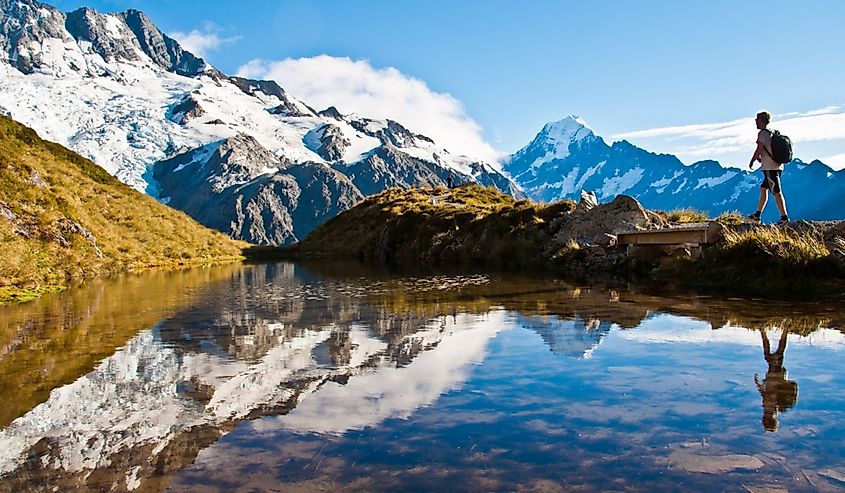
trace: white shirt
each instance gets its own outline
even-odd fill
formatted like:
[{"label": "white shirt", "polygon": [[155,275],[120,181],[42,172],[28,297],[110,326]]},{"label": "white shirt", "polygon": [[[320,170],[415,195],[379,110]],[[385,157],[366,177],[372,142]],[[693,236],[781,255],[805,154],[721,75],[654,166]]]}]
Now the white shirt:
[{"label": "white shirt", "polygon": [[757,143],[761,143],[766,150],[762,154],[761,166],[763,170],[781,170],[783,165],[774,161],[771,155],[772,154],[771,141],[771,133],[767,128],[759,131],[757,139]]}]

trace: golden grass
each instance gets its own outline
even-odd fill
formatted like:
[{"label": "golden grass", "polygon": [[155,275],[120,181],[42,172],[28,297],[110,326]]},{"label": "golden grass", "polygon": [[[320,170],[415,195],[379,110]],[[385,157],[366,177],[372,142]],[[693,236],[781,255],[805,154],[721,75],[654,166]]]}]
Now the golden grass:
[{"label": "golden grass", "polygon": [[790,265],[805,266],[829,257],[831,253],[821,237],[809,232],[799,233],[783,228],[771,226],[756,228],[742,232],[726,230],[724,234],[724,245],[720,248],[723,254],[740,256],[750,256],[772,260]]},{"label": "golden grass", "polygon": [[719,215],[715,220],[725,225],[737,225],[742,224],[747,222],[747,221],[743,214],[738,211],[726,211]]},{"label": "golden grass", "polygon": [[694,209],[685,208],[687,209],[678,209],[665,213],[665,219],[671,222],[683,224],[705,222],[709,220],[708,214]]},{"label": "golden grass", "polygon": [[[0,287],[5,288],[6,301],[13,300],[10,294],[65,285],[71,280],[158,267],[170,268],[239,259],[246,244],[201,226],[183,213],[170,208],[120,182],[92,162],[61,146],[41,140],[34,131],[5,117],[0,117],[0,214],[0,247]],[[74,222],[92,234],[97,244],[66,227]]]}]

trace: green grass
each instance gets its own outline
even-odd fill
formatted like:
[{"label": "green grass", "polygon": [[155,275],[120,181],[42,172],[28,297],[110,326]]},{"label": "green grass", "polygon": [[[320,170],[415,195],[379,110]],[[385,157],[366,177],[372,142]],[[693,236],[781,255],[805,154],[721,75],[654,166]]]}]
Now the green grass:
[{"label": "green grass", "polygon": [[[46,290],[59,289],[73,280],[155,268],[169,268],[225,261],[241,258],[241,250],[247,245],[205,228],[186,215],[161,204],[120,182],[94,163],[59,145],[41,140],[34,131],[5,117],[0,117],[0,251],[0,288],[4,294],[0,301],[20,301]],[[97,244],[70,228],[71,224],[78,224],[91,233]],[[47,186],[38,186],[39,179]]]}]

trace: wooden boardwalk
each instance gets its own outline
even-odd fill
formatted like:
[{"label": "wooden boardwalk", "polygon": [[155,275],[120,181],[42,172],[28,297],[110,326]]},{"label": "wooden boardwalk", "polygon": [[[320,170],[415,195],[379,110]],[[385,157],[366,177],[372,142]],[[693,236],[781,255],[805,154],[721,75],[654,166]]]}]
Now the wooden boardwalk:
[{"label": "wooden boardwalk", "polygon": [[629,254],[636,247],[654,247],[661,248],[668,253],[678,248],[689,248],[695,257],[699,254],[703,245],[713,244],[721,238],[724,226],[714,220],[702,223],[693,223],[675,226],[667,228],[646,230],[634,230],[617,233],[617,241],[619,245],[627,245]]}]

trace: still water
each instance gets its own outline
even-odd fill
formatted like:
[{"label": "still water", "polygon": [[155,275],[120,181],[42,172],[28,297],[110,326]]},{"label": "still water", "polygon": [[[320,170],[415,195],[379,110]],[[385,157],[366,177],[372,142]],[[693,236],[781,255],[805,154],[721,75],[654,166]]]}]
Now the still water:
[{"label": "still water", "polygon": [[836,302],[795,304],[693,297],[661,298],[626,290],[609,290],[490,274],[402,276],[280,263],[218,267],[97,282],[24,305],[0,308],[0,491],[845,491],[845,307]]}]

